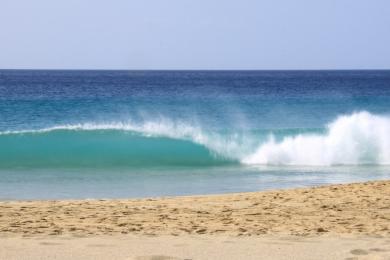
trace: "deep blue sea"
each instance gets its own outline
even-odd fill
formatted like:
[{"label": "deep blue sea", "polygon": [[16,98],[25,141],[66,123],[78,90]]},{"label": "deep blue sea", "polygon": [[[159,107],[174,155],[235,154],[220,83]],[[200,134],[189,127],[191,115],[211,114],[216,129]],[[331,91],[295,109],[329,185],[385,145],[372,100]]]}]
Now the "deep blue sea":
[{"label": "deep blue sea", "polygon": [[241,192],[390,178],[390,71],[56,71],[0,70],[0,199],[116,198]]}]

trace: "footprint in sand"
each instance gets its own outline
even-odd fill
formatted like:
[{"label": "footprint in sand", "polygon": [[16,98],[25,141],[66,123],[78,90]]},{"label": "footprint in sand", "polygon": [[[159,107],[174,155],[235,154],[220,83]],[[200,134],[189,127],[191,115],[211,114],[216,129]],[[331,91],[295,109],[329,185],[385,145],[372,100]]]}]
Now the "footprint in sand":
[{"label": "footprint in sand", "polygon": [[375,252],[387,252],[388,250],[387,249],[377,248],[371,248],[368,250]]},{"label": "footprint in sand", "polygon": [[351,250],[350,253],[354,255],[366,255],[370,254],[365,250],[361,249],[353,249],[355,250]]},{"label": "footprint in sand", "polygon": [[190,259],[183,259],[175,257],[170,256],[158,255],[153,255],[149,256],[139,256],[134,259],[137,260],[192,260]]},{"label": "footprint in sand", "polygon": [[88,244],[87,247],[112,247],[115,245],[107,244]]},{"label": "footprint in sand", "polygon": [[62,243],[48,242],[42,242],[38,244],[42,245],[64,245]]}]

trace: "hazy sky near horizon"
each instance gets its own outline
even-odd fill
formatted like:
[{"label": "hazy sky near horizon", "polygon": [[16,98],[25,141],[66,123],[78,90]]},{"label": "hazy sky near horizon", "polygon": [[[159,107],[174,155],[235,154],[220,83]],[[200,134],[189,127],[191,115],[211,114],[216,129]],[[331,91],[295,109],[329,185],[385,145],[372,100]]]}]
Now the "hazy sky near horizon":
[{"label": "hazy sky near horizon", "polygon": [[385,0],[185,0],[58,0],[0,0],[0,69],[203,69],[390,69],[390,0]]}]

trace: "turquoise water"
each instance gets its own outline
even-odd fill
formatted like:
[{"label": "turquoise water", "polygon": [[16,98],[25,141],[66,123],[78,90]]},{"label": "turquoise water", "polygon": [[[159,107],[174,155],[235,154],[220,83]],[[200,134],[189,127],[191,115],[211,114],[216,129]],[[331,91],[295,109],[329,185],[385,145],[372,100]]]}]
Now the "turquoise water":
[{"label": "turquoise water", "polygon": [[390,71],[169,71],[9,71],[0,71],[0,199],[99,198],[137,197],[238,192],[390,178]]}]

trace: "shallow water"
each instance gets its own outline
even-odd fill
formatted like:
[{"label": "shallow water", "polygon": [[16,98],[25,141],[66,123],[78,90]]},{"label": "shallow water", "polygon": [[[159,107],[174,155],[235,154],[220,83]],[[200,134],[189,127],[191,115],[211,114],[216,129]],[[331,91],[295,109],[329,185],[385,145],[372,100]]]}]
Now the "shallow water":
[{"label": "shallow water", "polygon": [[146,169],[112,169],[108,170],[94,169],[70,169],[64,170],[56,169],[0,170],[0,189],[1,199],[50,199],[111,198],[134,198],[186,195],[229,193],[314,186],[337,183],[345,183],[372,180],[390,179],[390,167],[384,166],[367,166],[353,167],[349,166],[329,167],[276,167],[268,166],[254,167],[232,166],[218,167],[201,168],[187,167],[170,169],[165,167]]}]

